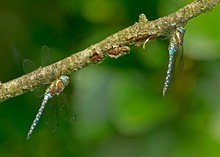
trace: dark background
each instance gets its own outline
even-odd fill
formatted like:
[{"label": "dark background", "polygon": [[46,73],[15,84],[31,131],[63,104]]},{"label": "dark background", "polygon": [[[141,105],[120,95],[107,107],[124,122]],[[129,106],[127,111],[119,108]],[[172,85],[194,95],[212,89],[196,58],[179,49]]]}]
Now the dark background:
[{"label": "dark background", "polygon": [[[148,157],[207,157],[219,156],[220,152],[220,47],[220,38],[219,23],[220,9],[218,5],[212,12],[200,16],[192,20],[187,24],[184,45],[184,68],[181,74],[176,74],[171,88],[163,99],[162,90],[167,68],[168,56],[167,48],[169,43],[169,37],[160,37],[153,41],[146,44],[145,50],[132,46],[130,54],[116,60],[107,58],[102,64],[89,66],[71,75],[71,85],[64,90],[69,100],[77,117],[72,125],[61,120],[58,128],[55,132],[51,132],[44,123],[49,115],[45,112],[31,138],[27,141],[26,136],[32,122],[39,108],[42,99],[31,92],[0,104],[0,157],[22,157],[26,156],[37,157],[46,157],[50,156],[57,157],[75,156],[80,157]],[[0,81],[5,82],[24,75],[22,64],[23,59],[30,58],[39,68],[41,61],[41,47],[47,44],[52,50],[53,62],[64,58],[76,52],[82,50],[116,32],[133,24],[137,21],[140,14],[144,12],[150,21],[160,17],[165,16],[177,10],[190,2],[189,0],[171,0],[167,1],[161,0],[137,0],[133,1],[119,0],[39,0],[35,1],[21,0],[17,1],[11,0],[0,0]]]}]

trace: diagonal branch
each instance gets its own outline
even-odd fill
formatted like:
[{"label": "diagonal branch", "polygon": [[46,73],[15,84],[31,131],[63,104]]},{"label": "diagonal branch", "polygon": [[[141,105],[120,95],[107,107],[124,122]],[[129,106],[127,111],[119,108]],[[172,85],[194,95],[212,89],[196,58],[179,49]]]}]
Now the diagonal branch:
[{"label": "diagonal branch", "polygon": [[33,90],[46,82],[52,82],[56,76],[57,79],[61,75],[68,75],[90,64],[94,64],[101,63],[105,57],[117,58],[128,53],[130,49],[127,45],[134,44],[138,45],[143,42],[145,46],[146,42],[159,36],[164,34],[179,25],[185,25],[190,19],[194,18],[199,15],[211,11],[220,1],[220,0],[195,0],[195,1],[178,10],[178,11],[169,15],[158,19],[153,21],[148,21],[143,13],[139,17],[139,21],[133,25],[126,28],[110,36],[96,44],[92,45],[84,50],[74,54],[66,58],[48,66],[41,68],[41,67],[34,71],[18,78],[5,83],[0,83],[0,103],[6,100]]}]

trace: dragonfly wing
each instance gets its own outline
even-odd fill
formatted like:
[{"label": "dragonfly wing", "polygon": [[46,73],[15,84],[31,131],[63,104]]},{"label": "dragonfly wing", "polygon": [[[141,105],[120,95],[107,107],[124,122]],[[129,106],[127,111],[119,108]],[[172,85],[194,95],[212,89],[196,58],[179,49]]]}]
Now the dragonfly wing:
[{"label": "dragonfly wing", "polygon": [[41,63],[42,67],[46,66],[52,63],[52,59],[51,54],[52,51],[51,50],[48,46],[44,45],[43,47],[42,45],[41,52]]},{"label": "dragonfly wing", "polygon": [[[29,73],[35,70],[36,68],[35,64],[29,59],[24,59],[23,62],[23,69],[25,74]],[[42,86],[38,88],[34,91],[34,92],[37,97],[39,98],[43,96],[46,89],[46,87]]]},{"label": "dragonfly wing", "polygon": [[73,107],[72,106],[69,102],[65,94],[64,93],[60,93],[59,98],[58,96],[58,101],[59,111],[61,118],[65,120],[67,122],[71,123],[75,120],[76,116],[73,111]]},{"label": "dragonfly wing", "polygon": [[179,50],[180,54],[179,63],[178,68],[178,72],[181,73],[182,73],[184,65],[183,53],[184,51],[183,52],[183,47],[182,45],[179,49],[181,50]]},{"label": "dragonfly wing", "polygon": [[35,70],[36,68],[36,67],[33,62],[29,59],[24,59],[23,62],[23,69],[25,73],[26,74],[31,72]]},{"label": "dragonfly wing", "polygon": [[58,115],[58,108],[56,98],[55,96],[53,99],[49,100],[47,105],[45,109],[45,123],[49,129],[50,130],[53,132],[56,131],[57,128],[59,123],[57,122],[59,122]]}]

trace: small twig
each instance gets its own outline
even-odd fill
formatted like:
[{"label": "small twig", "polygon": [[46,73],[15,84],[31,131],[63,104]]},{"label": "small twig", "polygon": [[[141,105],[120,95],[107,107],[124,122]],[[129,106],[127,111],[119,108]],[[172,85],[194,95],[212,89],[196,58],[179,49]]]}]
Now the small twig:
[{"label": "small twig", "polygon": [[48,66],[38,69],[30,73],[5,83],[0,83],[0,103],[6,100],[33,90],[37,87],[47,82],[52,82],[54,79],[54,73],[58,77],[61,75],[68,75],[90,64],[96,64],[102,62],[104,58],[108,57],[117,58],[123,55],[128,53],[129,49],[128,45],[133,44],[143,43],[145,40],[144,46],[148,41],[166,33],[168,31],[172,30],[175,26],[179,24],[184,25],[191,19],[203,13],[210,11],[218,4],[220,0],[195,0],[195,1],[178,10],[178,11],[165,17],[152,21],[148,21],[145,16],[146,15],[141,14],[139,18],[139,22],[116,33],[103,40],[98,43],[91,46],[84,50],[74,54],[66,58]]}]

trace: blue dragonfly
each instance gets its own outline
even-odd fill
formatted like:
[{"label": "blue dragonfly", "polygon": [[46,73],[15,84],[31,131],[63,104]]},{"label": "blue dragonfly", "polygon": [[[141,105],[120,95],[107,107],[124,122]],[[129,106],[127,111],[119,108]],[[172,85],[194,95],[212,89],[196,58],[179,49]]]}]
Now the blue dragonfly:
[{"label": "blue dragonfly", "polygon": [[183,42],[185,31],[184,27],[180,26],[177,26],[170,39],[170,43],[168,48],[169,56],[168,68],[167,71],[164,85],[163,90],[163,95],[164,97],[171,83],[171,81],[173,77],[174,70],[177,56],[177,52],[180,47],[181,47],[181,53],[179,65],[180,70],[183,66]]},{"label": "blue dragonfly", "polygon": [[[27,140],[30,138],[38,122],[49,99],[51,99],[56,95],[62,95],[59,97],[63,98],[58,102],[60,102],[58,105],[59,109],[58,109],[62,117],[66,120],[70,122],[75,119],[75,116],[72,110],[71,105],[70,107],[67,99],[63,93],[61,93],[68,84],[69,84],[70,80],[68,76],[60,76],[59,78],[52,82],[48,88],[47,88],[45,93],[44,94],[40,109],[39,109],[37,114],[33,122],[27,135]],[[49,113],[51,113],[49,122],[48,122],[52,129],[55,130],[58,124],[57,121],[57,109],[54,107],[55,105],[56,104],[52,104],[50,110],[53,110]],[[45,55],[42,59],[42,62],[44,66],[46,64],[46,62],[50,62],[51,55],[51,51],[47,46],[43,46],[41,52],[42,52],[42,56]],[[23,62],[24,71],[27,72],[34,69],[34,65],[33,62],[27,59],[26,58]]]}]

